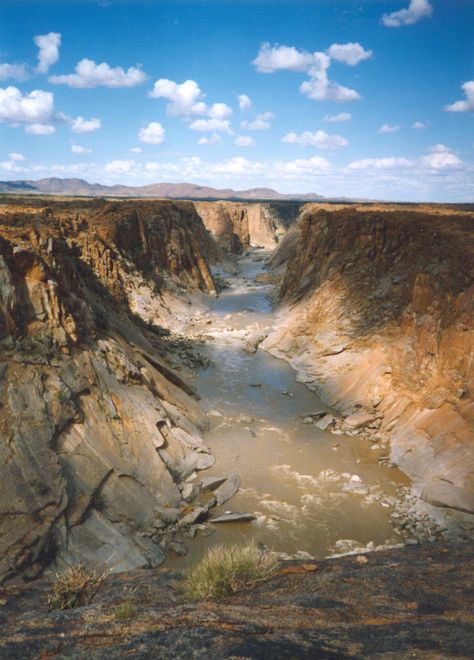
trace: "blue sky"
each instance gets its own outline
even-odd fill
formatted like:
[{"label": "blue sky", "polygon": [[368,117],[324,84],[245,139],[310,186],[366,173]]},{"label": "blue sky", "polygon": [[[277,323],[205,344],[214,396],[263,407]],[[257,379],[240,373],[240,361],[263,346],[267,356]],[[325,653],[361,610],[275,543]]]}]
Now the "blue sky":
[{"label": "blue sky", "polygon": [[0,178],[4,180],[78,176],[93,182],[139,185],[162,181],[187,182],[238,189],[269,185],[283,192],[314,192],[329,196],[340,195],[411,201],[474,201],[474,0],[388,0],[384,1],[268,0],[80,1],[2,0],[0,11]]}]

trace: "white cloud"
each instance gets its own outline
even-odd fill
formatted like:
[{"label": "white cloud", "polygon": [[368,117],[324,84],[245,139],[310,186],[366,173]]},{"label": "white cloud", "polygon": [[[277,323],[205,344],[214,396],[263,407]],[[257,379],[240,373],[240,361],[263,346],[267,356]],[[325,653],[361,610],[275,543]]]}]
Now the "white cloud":
[{"label": "white cloud", "polygon": [[241,147],[250,147],[255,145],[254,141],[252,137],[250,136],[242,136],[238,135],[234,141],[234,145]]},{"label": "white cloud", "polygon": [[222,138],[216,133],[212,134],[214,135],[208,137],[206,136],[201,137],[197,142],[200,145],[209,145],[221,142]]},{"label": "white cloud", "polygon": [[240,110],[244,111],[250,108],[252,104],[252,102],[249,96],[245,94],[241,94],[237,96],[238,101]]},{"label": "white cloud", "polygon": [[424,156],[420,160],[423,165],[433,170],[441,170],[447,168],[457,167],[462,165],[462,161],[453,150],[442,144],[437,144],[429,149],[429,154]]},{"label": "white cloud", "polygon": [[474,80],[468,81],[463,84],[462,88],[466,96],[466,100],[461,100],[449,105],[445,106],[444,110],[451,112],[467,112],[474,111]]},{"label": "white cloud", "polygon": [[130,148],[130,152],[137,154],[142,153],[142,148],[138,146]]},{"label": "white cloud", "polygon": [[412,128],[415,129],[423,129],[427,127],[427,123],[426,122],[416,121],[412,124]]},{"label": "white cloud", "polygon": [[165,135],[165,130],[160,123],[156,122],[150,122],[147,126],[140,129],[138,135],[140,141],[149,144],[159,144],[163,143]]},{"label": "white cloud", "polygon": [[313,64],[314,55],[305,51],[298,51],[295,47],[281,46],[276,46],[272,47],[267,41],[261,45],[258,55],[252,62],[258,71],[264,73],[272,73],[278,70],[301,71],[305,71]]},{"label": "white cloud", "polygon": [[51,32],[45,35],[38,35],[34,37],[34,42],[39,49],[38,56],[38,64],[35,70],[40,73],[47,73],[51,65],[55,64],[59,58],[59,49],[61,42],[61,34],[59,33]]},{"label": "white cloud", "polygon": [[300,134],[299,135],[293,132],[289,133],[282,138],[283,143],[298,144],[304,146],[314,146],[320,149],[332,149],[345,146],[348,144],[348,140],[345,138],[337,134],[329,134],[322,130],[318,130],[314,132],[306,131]]},{"label": "white cloud", "polygon": [[53,111],[54,98],[52,93],[39,90],[34,90],[28,94],[24,94],[16,87],[10,86],[6,88],[0,88],[0,122],[7,122],[11,123],[22,122],[37,122],[42,123],[47,121],[51,118]]},{"label": "white cloud", "polygon": [[104,168],[107,173],[118,174],[124,174],[128,173],[132,170],[135,165],[135,161],[131,160],[114,160],[107,163]]},{"label": "white cloud", "polygon": [[28,168],[23,167],[18,165],[17,159],[11,159],[8,161],[0,162],[0,170],[5,171],[10,173],[13,172],[17,173],[24,172],[29,172]]},{"label": "white cloud", "polygon": [[308,81],[304,81],[300,87],[300,91],[311,99],[320,101],[327,100],[339,102],[344,102],[356,100],[361,98],[357,91],[329,80],[326,71],[320,71]]},{"label": "white cloud", "polygon": [[14,79],[20,81],[24,81],[28,79],[29,75],[25,64],[18,64],[0,63],[0,80],[10,79]]},{"label": "white cloud", "polygon": [[349,42],[351,43],[341,44],[334,43],[329,47],[328,52],[331,58],[349,65],[354,66],[363,61],[368,59],[372,56],[373,52],[372,50],[366,50],[357,42]]},{"label": "white cloud", "polygon": [[72,153],[78,154],[91,153],[93,149],[83,147],[79,145],[73,144],[71,148]]},{"label": "white cloud", "polygon": [[49,76],[49,81],[54,84],[65,84],[74,88],[91,88],[102,86],[113,88],[132,87],[143,83],[146,79],[146,74],[137,67],[130,67],[126,71],[121,67],[112,68],[108,64],[104,62],[97,64],[92,60],[85,58],[76,65],[74,74]]},{"label": "white cloud", "polygon": [[13,153],[9,153],[9,159],[13,161],[18,161],[18,162],[27,160],[23,154],[15,152],[11,152]]},{"label": "white cloud", "polygon": [[215,119],[211,118],[207,119],[201,119],[196,119],[189,124],[189,127],[193,130],[204,132],[218,131],[219,132],[231,133],[230,123],[229,120],[223,119]]},{"label": "white cloud", "polygon": [[352,119],[352,115],[346,112],[342,112],[335,115],[326,115],[323,120],[324,121],[330,123],[335,123],[344,122],[348,121]]},{"label": "white cloud", "polygon": [[207,112],[207,115],[212,119],[224,119],[230,117],[232,114],[232,110],[227,104],[223,103],[214,103]]},{"label": "white cloud", "polygon": [[377,131],[378,134],[387,134],[395,132],[399,130],[401,126],[397,125],[395,125],[383,124]]},{"label": "white cloud", "polygon": [[27,125],[25,129],[25,133],[32,135],[49,135],[54,134],[56,129],[53,125],[37,123],[34,123]]},{"label": "white cloud", "polygon": [[415,165],[414,161],[401,157],[387,157],[383,158],[369,158],[353,161],[346,166],[350,170],[364,170],[369,169],[382,170],[386,170],[402,168],[411,168]]},{"label": "white cloud", "polygon": [[72,121],[71,126],[72,131],[76,133],[88,133],[93,132],[101,128],[102,124],[100,119],[95,118],[88,120],[85,119],[81,116],[79,116]]},{"label": "white cloud", "polygon": [[187,80],[180,84],[168,79],[159,79],[154,84],[153,90],[148,95],[153,98],[164,98],[168,100],[167,111],[168,115],[173,116],[188,116],[192,114],[204,114],[206,107],[204,103],[200,101],[203,97],[203,94],[195,80]]},{"label": "white cloud", "polygon": [[250,130],[267,130],[271,128],[271,121],[274,117],[273,113],[269,112],[265,112],[257,115],[253,121],[245,120],[241,122],[240,126],[245,129]]},{"label": "white cloud", "polygon": [[388,27],[398,27],[406,25],[413,25],[423,18],[429,18],[433,12],[432,6],[428,0],[410,0],[409,7],[392,13],[382,15],[382,23]]}]

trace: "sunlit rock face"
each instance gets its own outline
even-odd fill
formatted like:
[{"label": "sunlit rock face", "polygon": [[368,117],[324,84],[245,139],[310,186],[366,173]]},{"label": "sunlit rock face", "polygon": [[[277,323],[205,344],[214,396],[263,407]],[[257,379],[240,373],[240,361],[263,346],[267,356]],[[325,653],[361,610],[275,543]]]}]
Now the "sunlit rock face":
[{"label": "sunlit rock face", "polygon": [[474,240],[474,215],[469,212],[423,207],[406,210],[391,206],[328,208],[307,204],[296,228],[289,232],[273,256],[274,268],[287,269],[281,292],[282,304],[277,328],[263,344],[264,348],[290,361],[305,382],[316,389],[323,399],[347,415],[361,409],[382,418],[380,428],[371,429],[369,422],[366,432],[391,438],[391,460],[398,464],[409,474],[423,498],[435,505],[474,513]]},{"label": "sunlit rock face", "polygon": [[29,202],[3,206],[0,211],[0,580],[27,570],[32,577],[50,560],[106,565],[115,570],[158,565],[164,558],[163,550],[145,534],[153,526],[158,506],[182,507],[181,482],[192,472],[212,465],[213,458],[199,435],[207,422],[189,386],[167,365],[168,356],[160,338],[169,326],[178,330],[186,314],[185,293],[195,291],[214,293],[214,284],[208,265],[217,249],[191,204],[182,202],[133,202],[77,201],[65,202]]},{"label": "sunlit rock face", "polygon": [[296,221],[302,207],[302,203],[289,202],[246,203],[242,202],[195,202],[195,206],[205,225],[220,245],[227,250],[238,254],[253,245],[260,246],[269,249],[273,249],[284,235],[291,224]]}]

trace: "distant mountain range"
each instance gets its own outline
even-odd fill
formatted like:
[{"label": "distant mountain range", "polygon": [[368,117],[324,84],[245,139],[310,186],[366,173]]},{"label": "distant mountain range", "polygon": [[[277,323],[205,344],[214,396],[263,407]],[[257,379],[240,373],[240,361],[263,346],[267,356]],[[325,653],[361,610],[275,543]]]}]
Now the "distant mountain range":
[{"label": "distant mountain range", "polygon": [[326,198],[314,193],[302,194],[282,194],[270,188],[254,188],[246,190],[219,189],[187,183],[159,183],[143,186],[135,186],[117,185],[109,186],[96,183],[92,184],[82,179],[76,178],[47,178],[36,180],[28,180],[6,181],[0,182],[0,193],[21,194],[40,194],[86,196],[127,197],[153,197],[183,199],[255,200],[299,200],[318,201]]}]

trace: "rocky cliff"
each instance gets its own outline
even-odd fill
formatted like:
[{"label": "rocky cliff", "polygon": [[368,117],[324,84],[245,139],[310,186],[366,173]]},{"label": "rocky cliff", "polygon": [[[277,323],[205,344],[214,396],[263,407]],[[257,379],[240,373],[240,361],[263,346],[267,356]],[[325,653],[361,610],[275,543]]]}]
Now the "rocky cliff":
[{"label": "rocky cliff", "polygon": [[0,580],[24,571],[32,578],[50,560],[106,564],[115,570],[160,564],[164,557],[164,545],[153,541],[153,533],[185,513],[183,482],[189,475],[215,462],[199,433],[207,423],[190,387],[169,367],[168,325],[178,329],[186,317],[186,291],[215,292],[207,261],[217,250],[190,202],[130,202],[78,201],[46,202],[29,200],[19,205],[4,203],[0,208]]},{"label": "rocky cliff", "polygon": [[227,202],[196,202],[195,206],[206,227],[222,247],[231,252],[239,253],[253,245],[260,246],[269,249],[273,249],[285,233],[290,225],[295,222],[303,205],[295,202],[249,203]]},{"label": "rocky cliff", "polygon": [[428,503],[474,513],[474,216],[472,212],[436,208],[357,207],[328,208],[308,204],[297,226],[282,243],[273,258],[275,267],[287,266],[281,293],[282,304],[277,328],[263,344],[264,348],[290,361],[304,381],[341,414],[339,426],[347,432],[369,437],[376,443],[389,441],[392,461],[400,466],[414,481],[415,488]]}]

